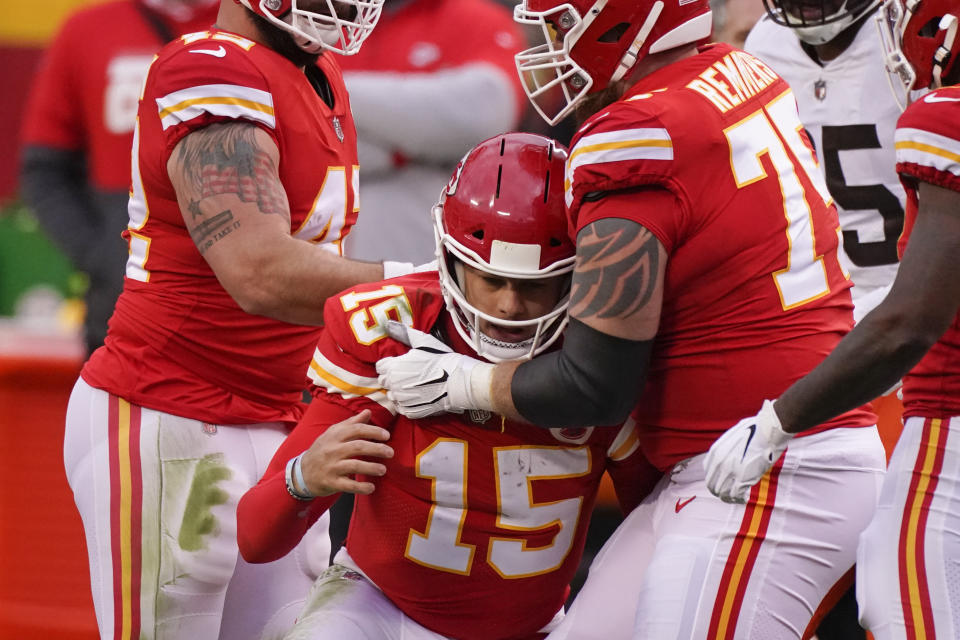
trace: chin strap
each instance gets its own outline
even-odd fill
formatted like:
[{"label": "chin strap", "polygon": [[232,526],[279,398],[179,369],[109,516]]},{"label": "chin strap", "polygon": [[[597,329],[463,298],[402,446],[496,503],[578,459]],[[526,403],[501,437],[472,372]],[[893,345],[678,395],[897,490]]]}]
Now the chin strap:
[{"label": "chin strap", "polygon": [[939,88],[943,86],[942,75],[945,68],[950,62],[953,45],[955,40],[958,27],[958,20],[956,16],[949,14],[945,14],[941,19],[939,25],[939,30],[946,32],[943,44],[939,47],[934,55],[934,61],[932,73],[935,88]]},{"label": "chin strap", "polygon": [[658,0],[651,8],[644,23],[630,47],[622,58],[618,67],[611,78],[611,82],[616,82],[622,79],[633,67],[636,64],[640,50],[643,46],[656,23],[664,7],[664,2]]}]

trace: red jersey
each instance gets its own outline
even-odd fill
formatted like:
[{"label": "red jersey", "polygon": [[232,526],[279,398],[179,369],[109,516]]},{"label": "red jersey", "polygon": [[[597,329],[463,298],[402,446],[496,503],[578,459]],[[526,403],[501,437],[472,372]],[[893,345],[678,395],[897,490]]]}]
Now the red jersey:
[{"label": "red jersey", "polygon": [[316,499],[308,509],[287,494],[283,478],[286,461],[306,449],[327,426],[365,409],[373,410],[372,422],[390,430],[394,457],[383,461],[388,469],[370,496],[357,495],[346,546],[355,563],[405,614],[433,631],[452,638],[478,640],[534,638],[564,604],[569,583],[579,563],[589,520],[604,469],[612,472],[618,491],[637,492],[647,484],[632,422],[621,427],[548,430],[504,420],[483,410],[413,421],[398,414],[377,383],[376,361],[406,352],[406,346],[386,336],[384,323],[389,317],[440,336],[460,353],[473,354],[457,333],[444,305],[436,271],[356,287],[327,302],[324,316],[327,324],[309,368],[318,392],[305,417],[278,452],[261,483],[245,495],[238,510],[238,537],[241,549],[271,558],[284,554],[334,499]]},{"label": "red jersey", "polygon": [[[572,233],[603,217],[623,217],[641,224],[657,237],[668,253],[662,312],[643,395],[634,412],[646,457],[663,471],[683,459],[703,452],[732,424],[756,411],[764,399],[775,398],[827,356],[853,324],[849,280],[837,260],[839,223],[813,152],[799,120],[795,101],[787,84],[760,60],[727,45],[717,44],[646,76],[617,102],[594,115],[574,136],[567,171],[567,195]],[[664,206],[605,207],[588,193],[652,187]],[[846,413],[820,427],[872,425],[875,417],[867,410]]]},{"label": "red jersey", "polygon": [[222,287],[187,232],[166,167],[174,146],[190,132],[215,122],[242,120],[253,123],[271,135],[280,151],[280,177],[290,204],[291,234],[336,253],[356,218],[358,175],[355,129],[340,71],[330,55],[322,55],[319,64],[335,97],[332,109],[321,99],[303,72],[276,52],[229,32],[217,31],[187,35],[166,47],[151,68],[139,107],[127,236],[130,247],[124,290],[117,303],[104,348],[95,352],[81,373],[89,385],[106,390],[142,406],[219,424],[245,424],[275,421],[295,422],[302,413],[300,394],[307,385],[306,372],[320,328],[294,325],[244,312]]},{"label": "red jersey", "polygon": [[[23,143],[30,145],[39,145],[68,150],[86,150],[89,182],[99,190],[125,192],[130,186],[130,152],[138,100],[148,68],[155,54],[166,42],[164,35],[174,36],[208,28],[215,21],[217,6],[202,10],[186,22],[176,22],[147,9],[137,0],[117,0],[78,11],[67,20],[45,53],[24,114]],[[152,25],[147,15],[160,24],[162,28]]]},{"label": "red jersey", "polygon": [[[898,246],[902,255],[917,217],[918,207],[917,183],[921,181],[955,191],[960,191],[960,106],[960,87],[953,86],[930,93],[912,103],[898,120],[895,136],[897,169],[907,193],[904,231]],[[949,328],[918,364],[903,380],[904,415],[940,418],[960,415],[960,313]]]},{"label": "red jersey", "polygon": [[[490,64],[500,69],[510,77],[516,79],[515,53],[521,48],[525,40],[522,32],[507,9],[489,0],[414,0],[398,8],[394,8],[388,2],[376,30],[364,44],[363,49],[358,54],[344,58],[341,64],[344,71],[394,72],[401,73],[428,73],[474,64]],[[526,104],[526,97],[518,80],[514,84],[518,111],[522,111]]]}]

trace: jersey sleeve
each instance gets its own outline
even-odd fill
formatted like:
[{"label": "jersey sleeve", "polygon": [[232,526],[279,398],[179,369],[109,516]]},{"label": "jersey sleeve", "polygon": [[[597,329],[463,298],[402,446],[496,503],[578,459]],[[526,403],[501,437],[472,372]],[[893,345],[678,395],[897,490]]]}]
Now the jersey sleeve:
[{"label": "jersey sleeve", "polygon": [[[308,376],[319,394],[356,411],[371,409],[375,423],[388,428],[396,414],[396,408],[379,385],[375,362],[382,358],[400,355],[408,350],[407,346],[389,337],[386,332],[386,321],[394,320],[429,332],[443,305],[439,295],[430,295],[421,288],[422,274],[407,277],[356,287],[328,299],[324,308],[325,327],[309,367]],[[436,272],[430,272],[424,276],[436,283]]]},{"label": "jersey sleeve", "polygon": [[188,133],[216,122],[243,120],[256,124],[277,140],[274,101],[269,84],[262,71],[250,58],[248,50],[254,43],[224,34],[184,44],[182,40],[170,46],[154,64],[151,70],[152,96],[160,120],[166,148],[168,152]]},{"label": "jersey sleeve", "polygon": [[897,170],[901,177],[913,181],[921,181],[960,192],[960,129],[956,124],[960,119],[960,88],[950,88],[930,93],[911,104],[899,119],[895,134],[895,143]]},{"label": "jersey sleeve", "polygon": [[[617,217],[630,219],[651,230],[669,252],[679,240],[687,221],[686,208],[682,200],[683,191],[675,177],[674,142],[669,131],[656,116],[626,103],[618,103],[606,114],[589,122],[576,136],[567,162],[565,188],[571,231],[575,233],[590,223],[602,218]],[[622,192],[616,196],[609,192]]]},{"label": "jersey sleeve", "polygon": [[591,223],[606,218],[621,218],[636,222],[654,234],[664,247],[668,254],[681,242],[687,218],[686,209],[672,192],[658,186],[646,186],[609,193],[598,200],[584,202],[578,212],[575,231],[578,232]]},{"label": "jersey sleeve", "polygon": [[28,145],[38,145],[70,150],[79,150],[83,145],[83,127],[79,88],[76,82],[77,74],[72,72],[74,63],[78,59],[77,52],[83,49],[77,46],[77,39],[83,40],[82,23],[76,16],[67,21],[46,50],[36,73],[24,114],[22,141]]},{"label": "jersey sleeve", "polygon": [[639,437],[636,422],[630,417],[620,428],[607,450],[607,471],[610,475],[620,508],[624,515],[629,514],[652,490],[662,476],[662,472],[647,460],[639,446]]}]

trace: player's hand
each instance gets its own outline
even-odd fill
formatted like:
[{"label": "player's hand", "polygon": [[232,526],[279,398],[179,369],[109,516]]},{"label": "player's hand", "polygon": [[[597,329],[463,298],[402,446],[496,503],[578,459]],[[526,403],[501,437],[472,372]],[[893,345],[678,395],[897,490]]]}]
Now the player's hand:
[{"label": "player's hand", "polygon": [[405,355],[381,359],[376,365],[380,386],[386,389],[388,398],[396,404],[399,412],[409,418],[418,419],[446,412],[461,413],[466,409],[477,408],[474,403],[470,382],[470,373],[481,361],[453,352],[448,346],[429,334],[392,321],[387,323],[388,335],[412,347]]},{"label": "player's hand", "polygon": [[331,426],[302,454],[300,462],[307,490],[316,497],[342,492],[367,495],[374,491],[374,483],[356,480],[354,476],[358,474],[374,477],[382,476],[387,472],[384,464],[363,458],[391,458],[394,454],[393,449],[385,443],[390,437],[390,432],[380,427],[366,423],[372,415],[367,409],[352,417]]},{"label": "player's hand", "polygon": [[724,502],[745,503],[750,490],[782,455],[793,435],[784,431],[774,410],[772,401],[766,400],[757,416],[742,420],[727,431],[713,443],[704,461],[707,488]]}]

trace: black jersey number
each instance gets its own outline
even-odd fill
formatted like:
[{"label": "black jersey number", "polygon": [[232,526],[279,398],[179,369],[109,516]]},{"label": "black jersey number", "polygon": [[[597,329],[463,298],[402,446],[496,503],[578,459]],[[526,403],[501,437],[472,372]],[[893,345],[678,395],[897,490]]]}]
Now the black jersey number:
[{"label": "black jersey number", "polygon": [[872,242],[860,242],[856,230],[843,230],[844,252],[855,265],[862,267],[878,266],[898,262],[897,241],[903,229],[904,211],[897,196],[882,184],[851,186],[847,184],[840,162],[840,151],[881,148],[875,124],[822,126],[822,145],[827,187],[837,204],[845,210],[877,210],[883,219],[884,240]]}]

